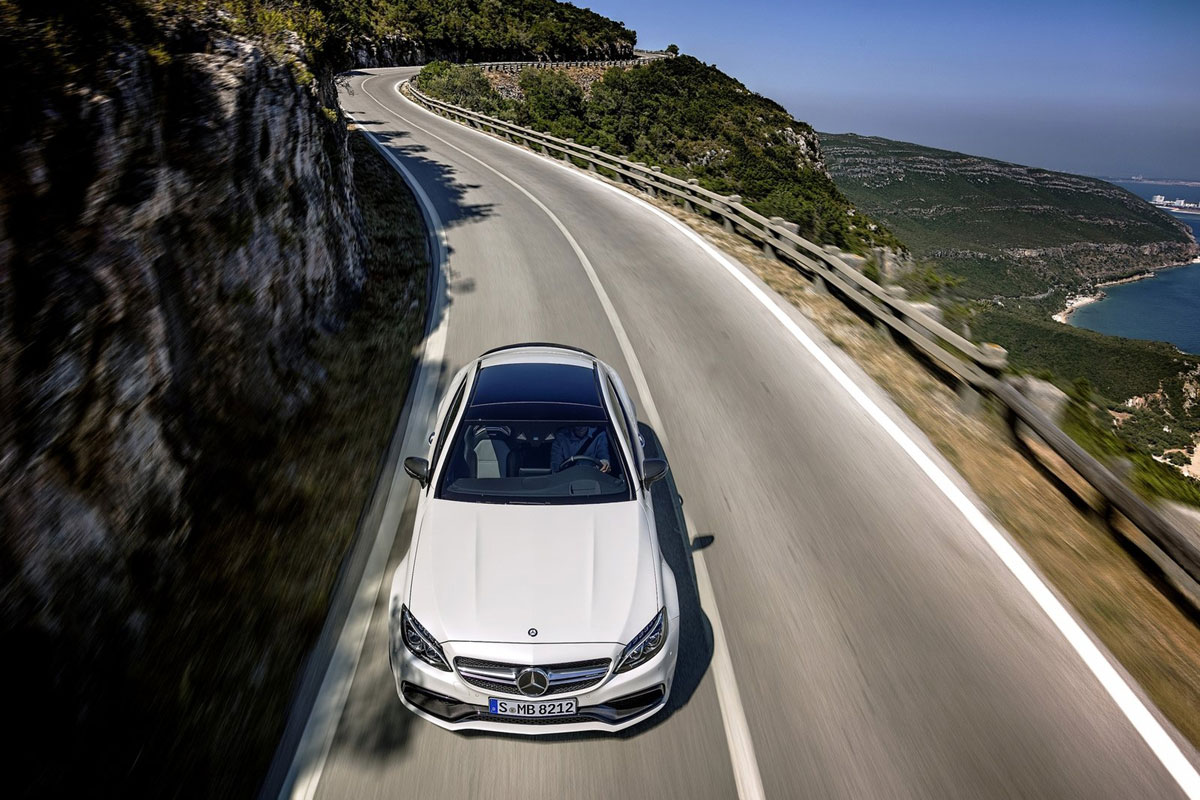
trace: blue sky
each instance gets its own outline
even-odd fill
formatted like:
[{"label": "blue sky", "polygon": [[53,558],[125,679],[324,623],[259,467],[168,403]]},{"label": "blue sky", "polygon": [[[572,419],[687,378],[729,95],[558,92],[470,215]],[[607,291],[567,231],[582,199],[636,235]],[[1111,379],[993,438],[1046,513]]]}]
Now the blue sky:
[{"label": "blue sky", "polygon": [[777,101],[821,131],[877,135],[1055,169],[1097,175],[1200,179],[1200,0],[973,2],[863,0],[845,3],[691,0],[581,0],[577,2],[638,30],[640,46],[658,48],[671,42]]}]

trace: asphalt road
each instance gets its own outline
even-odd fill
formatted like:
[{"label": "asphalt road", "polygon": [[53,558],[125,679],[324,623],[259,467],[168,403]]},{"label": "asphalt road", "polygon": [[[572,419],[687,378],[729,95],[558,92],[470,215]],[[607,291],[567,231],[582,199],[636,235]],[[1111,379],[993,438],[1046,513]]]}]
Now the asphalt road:
[{"label": "asphalt road", "polygon": [[[943,797],[1134,798],[1183,796],[1180,787],[1060,631],[943,491],[764,304],[690,237],[639,204],[569,169],[428,113],[399,96],[394,86],[414,69],[357,72],[342,86],[342,106],[404,165],[425,191],[445,226],[448,259],[443,375],[490,347],[522,340],[558,341],[587,348],[622,372],[644,422],[659,426],[691,530],[683,531],[669,485],[659,493],[660,531],[685,597],[681,671],[671,712],[624,736],[546,740],[451,734],[410,716],[396,698],[386,655],[386,596],[391,570],[407,549],[413,494],[409,492],[382,585],[377,588],[376,607],[342,712],[331,719],[328,755],[300,765],[309,779],[297,794],[329,798],[416,797],[458,798],[745,797]],[[794,312],[784,312],[958,483],[952,472],[879,390]],[[711,535],[694,571],[685,539]]]}]

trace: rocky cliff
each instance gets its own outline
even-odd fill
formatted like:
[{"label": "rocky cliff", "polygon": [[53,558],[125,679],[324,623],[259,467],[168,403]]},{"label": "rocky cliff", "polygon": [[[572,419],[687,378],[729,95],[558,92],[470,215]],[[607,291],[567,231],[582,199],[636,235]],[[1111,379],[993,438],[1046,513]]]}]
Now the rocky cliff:
[{"label": "rocky cliff", "polygon": [[[327,587],[310,570],[268,577],[293,587],[305,613],[277,614],[285,600],[270,594],[222,605],[187,599],[229,585],[213,578],[246,570],[247,549],[311,548],[280,530],[249,531],[240,548],[222,542],[243,518],[274,519],[293,512],[273,506],[322,493],[267,484],[288,468],[282,452],[331,386],[346,386],[325,334],[340,329],[358,304],[368,265],[422,246],[414,231],[379,234],[379,196],[365,227],[352,189],[352,166],[343,122],[336,111],[334,72],[354,67],[417,63],[432,59],[627,58],[637,37],[620,23],[554,0],[513,0],[505,3],[236,0],[94,0],[0,0],[0,65],[7,83],[0,97],[0,509],[0,651],[16,654],[20,747],[8,755],[34,776],[30,796],[54,796],[76,781],[105,796],[132,780],[149,781],[156,796],[209,795],[208,787],[253,784],[247,773],[280,723],[287,703],[287,667],[273,663],[271,691],[264,690],[267,661],[254,646],[243,659],[221,659],[221,642],[273,638],[254,629],[225,640],[194,633],[253,626],[237,613],[248,608],[284,626],[321,614]],[[165,658],[163,649],[178,625],[194,635],[175,638],[206,658]],[[388,291],[374,280],[366,287],[367,311]],[[231,673],[199,676],[190,672],[194,662]],[[344,439],[328,450],[331,463],[348,452]],[[261,692],[258,704],[231,701],[236,694]],[[309,472],[321,476],[322,454],[308,460]],[[326,382],[316,353],[323,353],[334,380]],[[222,742],[185,740],[197,732]],[[264,713],[239,719],[244,707]]]},{"label": "rocky cliff", "polygon": [[352,193],[344,130],[326,110],[335,102],[331,83],[309,80],[300,63],[223,30],[219,24],[176,18],[162,21],[154,43],[116,46],[89,70],[64,70],[58,62],[24,63],[33,32],[9,28],[4,73],[17,84],[0,104],[5,123],[0,148],[0,539],[0,617],[6,653],[19,643],[26,698],[44,689],[64,698],[100,698],[124,659],[137,657],[146,596],[172,573],[171,555],[186,540],[196,518],[245,489],[239,465],[262,455],[277,427],[303,407],[323,377],[308,347],[321,332],[341,325],[363,280],[360,222]]},{"label": "rocky cliff", "polygon": [[400,34],[378,37],[368,37],[356,40],[348,45],[345,61],[359,68],[420,65],[439,60],[456,62],[467,61],[514,61],[617,60],[633,58],[634,34],[630,31],[627,39],[615,41],[595,41],[589,44],[573,44],[561,47],[550,53],[534,53],[523,47],[478,48],[441,41],[427,41]]}]

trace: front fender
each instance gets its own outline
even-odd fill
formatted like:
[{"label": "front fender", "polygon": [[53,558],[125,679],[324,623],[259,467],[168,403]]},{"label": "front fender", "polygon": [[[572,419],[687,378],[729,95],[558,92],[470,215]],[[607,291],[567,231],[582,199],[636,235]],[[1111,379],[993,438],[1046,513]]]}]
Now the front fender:
[{"label": "front fender", "polygon": [[394,573],[390,588],[388,608],[388,642],[389,662],[394,675],[398,674],[400,652],[398,648],[403,646],[400,637],[399,623],[400,619],[400,608],[404,604],[406,588],[408,584],[408,557],[406,556],[397,567]]},{"label": "front fender", "polygon": [[661,563],[661,571],[664,603],[667,609],[667,616],[673,627],[680,616],[680,611],[676,580],[674,572],[664,559]]}]

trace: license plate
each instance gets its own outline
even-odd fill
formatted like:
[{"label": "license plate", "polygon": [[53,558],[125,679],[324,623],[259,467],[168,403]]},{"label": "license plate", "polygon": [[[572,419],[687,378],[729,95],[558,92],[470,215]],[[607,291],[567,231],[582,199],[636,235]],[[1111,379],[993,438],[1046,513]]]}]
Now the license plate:
[{"label": "license plate", "polygon": [[514,717],[533,718],[568,716],[576,714],[577,710],[577,701],[573,698],[550,700],[516,700],[500,698],[489,698],[489,709],[491,714]]}]

